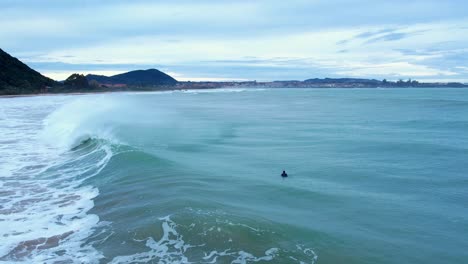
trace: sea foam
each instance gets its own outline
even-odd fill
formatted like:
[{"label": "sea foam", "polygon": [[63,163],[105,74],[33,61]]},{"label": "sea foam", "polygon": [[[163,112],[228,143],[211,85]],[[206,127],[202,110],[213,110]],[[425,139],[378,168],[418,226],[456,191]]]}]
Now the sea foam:
[{"label": "sea foam", "polygon": [[78,126],[87,120],[90,114],[83,111],[75,113],[77,102],[68,103],[68,100],[54,100],[53,103],[46,100],[41,102],[29,99],[9,100],[1,106],[3,118],[9,121],[0,127],[0,131],[3,136],[0,151],[0,163],[4,164],[0,176],[0,198],[2,202],[0,208],[0,236],[2,240],[0,247],[0,262],[49,263],[64,261],[94,263],[103,256],[90,245],[84,245],[83,242],[93,233],[93,229],[99,222],[98,216],[87,213],[94,207],[93,199],[100,193],[97,188],[83,184],[85,180],[98,174],[106,165],[113,154],[110,146],[96,142],[83,146],[79,150],[69,151],[71,147],[84,135],[77,132]]}]

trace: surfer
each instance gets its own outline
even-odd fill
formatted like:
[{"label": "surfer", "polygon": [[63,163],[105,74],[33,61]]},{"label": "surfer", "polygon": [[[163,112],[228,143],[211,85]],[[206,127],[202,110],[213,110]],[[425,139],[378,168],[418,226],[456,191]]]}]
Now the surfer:
[{"label": "surfer", "polygon": [[281,175],[283,178],[288,177],[288,175],[285,171],[284,169]]}]

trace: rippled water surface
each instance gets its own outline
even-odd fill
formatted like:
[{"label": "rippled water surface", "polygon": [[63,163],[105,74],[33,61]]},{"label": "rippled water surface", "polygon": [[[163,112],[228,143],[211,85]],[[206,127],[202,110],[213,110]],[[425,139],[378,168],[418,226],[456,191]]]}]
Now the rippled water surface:
[{"label": "rippled water surface", "polygon": [[[201,91],[0,98],[0,262],[49,263],[418,263],[468,263],[468,169],[468,89],[221,89]],[[279,176],[284,169],[290,176],[284,180]]]}]

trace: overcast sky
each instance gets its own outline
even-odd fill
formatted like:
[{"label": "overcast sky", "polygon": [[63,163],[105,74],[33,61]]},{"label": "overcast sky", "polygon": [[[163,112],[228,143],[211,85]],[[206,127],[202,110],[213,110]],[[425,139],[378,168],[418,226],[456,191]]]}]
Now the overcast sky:
[{"label": "overcast sky", "polygon": [[157,68],[170,74],[178,80],[298,80],[319,77],[355,77],[372,78],[456,81],[468,82],[468,0],[394,0],[390,1],[370,0],[260,0],[215,1],[201,0],[196,1],[180,0],[167,1],[133,0],[68,1],[60,0],[0,0],[0,47],[45,75],[60,80],[75,72],[110,75],[136,69]]}]

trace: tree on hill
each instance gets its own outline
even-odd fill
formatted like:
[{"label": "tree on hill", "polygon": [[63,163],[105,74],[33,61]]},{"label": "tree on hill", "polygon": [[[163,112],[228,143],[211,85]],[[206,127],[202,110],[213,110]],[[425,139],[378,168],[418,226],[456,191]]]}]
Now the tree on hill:
[{"label": "tree on hill", "polygon": [[88,88],[90,87],[87,79],[83,74],[79,74],[75,73],[70,76],[64,81],[64,85],[70,88],[76,88],[83,89]]}]

